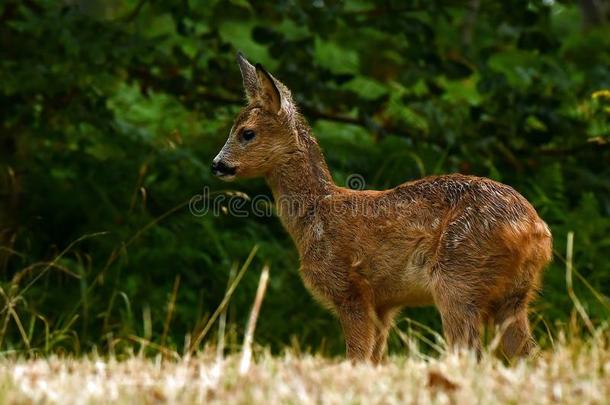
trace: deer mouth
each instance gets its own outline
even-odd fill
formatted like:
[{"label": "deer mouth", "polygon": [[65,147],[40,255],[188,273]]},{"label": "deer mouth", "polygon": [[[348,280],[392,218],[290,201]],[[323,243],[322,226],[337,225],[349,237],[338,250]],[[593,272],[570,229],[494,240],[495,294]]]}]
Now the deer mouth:
[{"label": "deer mouth", "polygon": [[221,175],[216,175],[216,177],[224,181],[228,181],[226,182],[233,181],[236,177],[236,176],[232,174],[219,174]]},{"label": "deer mouth", "polygon": [[230,180],[234,178],[236,174],[237,170],[237,166],[230,166],[221,161],[217,162],[213,162],[211,166],[212,173],[216,176],[224,180]]}]

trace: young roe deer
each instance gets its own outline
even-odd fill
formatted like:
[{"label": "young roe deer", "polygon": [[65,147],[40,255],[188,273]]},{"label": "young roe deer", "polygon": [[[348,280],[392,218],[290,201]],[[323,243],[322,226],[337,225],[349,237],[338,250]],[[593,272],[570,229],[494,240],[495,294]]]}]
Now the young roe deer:
[{"label": "young roe deer", "polygon": [[551,258],[552,241],[550,230],[526,199],[509,186],[484,178],[457,174],[429,177],[406,183],[385,191],[346,189],[334,184],[320,149],[307,123],[294,104],[289,89],[258,65],[253,66],[239,53],[237,59],[241,71],[248,103],[238,115],[225,144],[212,163],[212,171],[220,178],[230,180],[236,177],[264,177],[272,190],[280,219],[297,246],[301,263],[300,273],[306,286],[316,298],[337,313],[344,331],[348,357],[353,360],[369,360],[378,363],[384,355],[389,329],[398,311],[404,307],[435,305],[440,312],[445,337],[450,347],[474,349],[480,355],[480,325],[491,319],[503,328],[502,347],[507,356],[526,354],[534,345],[529,328],[527,307],[540,284],[542,270]]}]

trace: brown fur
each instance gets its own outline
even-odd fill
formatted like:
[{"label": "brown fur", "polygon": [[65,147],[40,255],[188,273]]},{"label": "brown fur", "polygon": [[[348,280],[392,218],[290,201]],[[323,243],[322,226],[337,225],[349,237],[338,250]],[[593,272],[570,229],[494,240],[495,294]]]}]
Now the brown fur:
[{"label": "brown fur", "polygon": [[[235,174],[224,178],[264,176],[273,193],[279,217],[296,244],[300,256],[302,280],[314,296],[337,313],[344,330],[348,357],[354,360],[380,361],[384,353],[388,331],[397,312],[404,307],[436,305],[440,313],[447,342],[453,348],[470,348],[480,352],[479,327],[484,320],[491,319],[504,329],[503,348],[508,356],[527,353],[533,344],[527,317],[527,308],[540,284],[541,272],[551,258],[551,235],[547,226],[526,199],[509,186],[488,179],[457,174],[430,177],[406,183],[386,191],[359,191],[343,188],[334,184],[319,147],[306,122],[296,110],[288,89],[258,66],[254,67],[238,54],[249,103],[237,117],[226,144],[215,160],[235,169]],[[245,143],[240,137],[245,129],[255,130],[257,137]]]}]

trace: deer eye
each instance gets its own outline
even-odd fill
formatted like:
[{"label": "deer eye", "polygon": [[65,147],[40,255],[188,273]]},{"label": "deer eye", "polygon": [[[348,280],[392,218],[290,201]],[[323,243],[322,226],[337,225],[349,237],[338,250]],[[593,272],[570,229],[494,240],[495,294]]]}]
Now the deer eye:
[{"label": "deer eye", "polygon": [[255,132],[252,130],[244,130],[242,134],[242,138],[244,141],[248,141],[252,140],[255,136]]}]

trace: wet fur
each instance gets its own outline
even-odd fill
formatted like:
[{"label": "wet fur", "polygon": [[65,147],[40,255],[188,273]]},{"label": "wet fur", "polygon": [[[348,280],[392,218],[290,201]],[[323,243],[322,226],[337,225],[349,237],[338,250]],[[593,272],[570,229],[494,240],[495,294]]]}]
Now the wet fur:
[{"label": "wet fur", "polygon": [[[238,116],[225,146],[217,158],[237,168],[237,176],[246,177],[264,176],[274,195],[280,219],[297,246],[301,262],[300,272],[305,285],[317,299],[336,313],[344,329],[348,358],[380,362],[384,352],[389,329],[396,314],[404,307],[436,305],[441,315],[445,337],[451,347],[481,350],[479,331],[481,323],[491,320],[503,328],[503,351],[508,357],[527,353],[533,346],[527,315],[527,307],[540,285],[542,270],[551,258],[552,241],[549,229],[526,199],[509,186],[484,178],[456,174],[423,178],[383,191],[356,191],[335,185],[317,143],[304,119],[295,108],[287,88],[270,75],[262,75],[244,59],[240,63],[249,103]],[[258,132],[255,141],[246,144],[239,140],[240,133],[247,128]],[[278,91],[281,96],[281,107],[274,101],[269,89]]]}]

